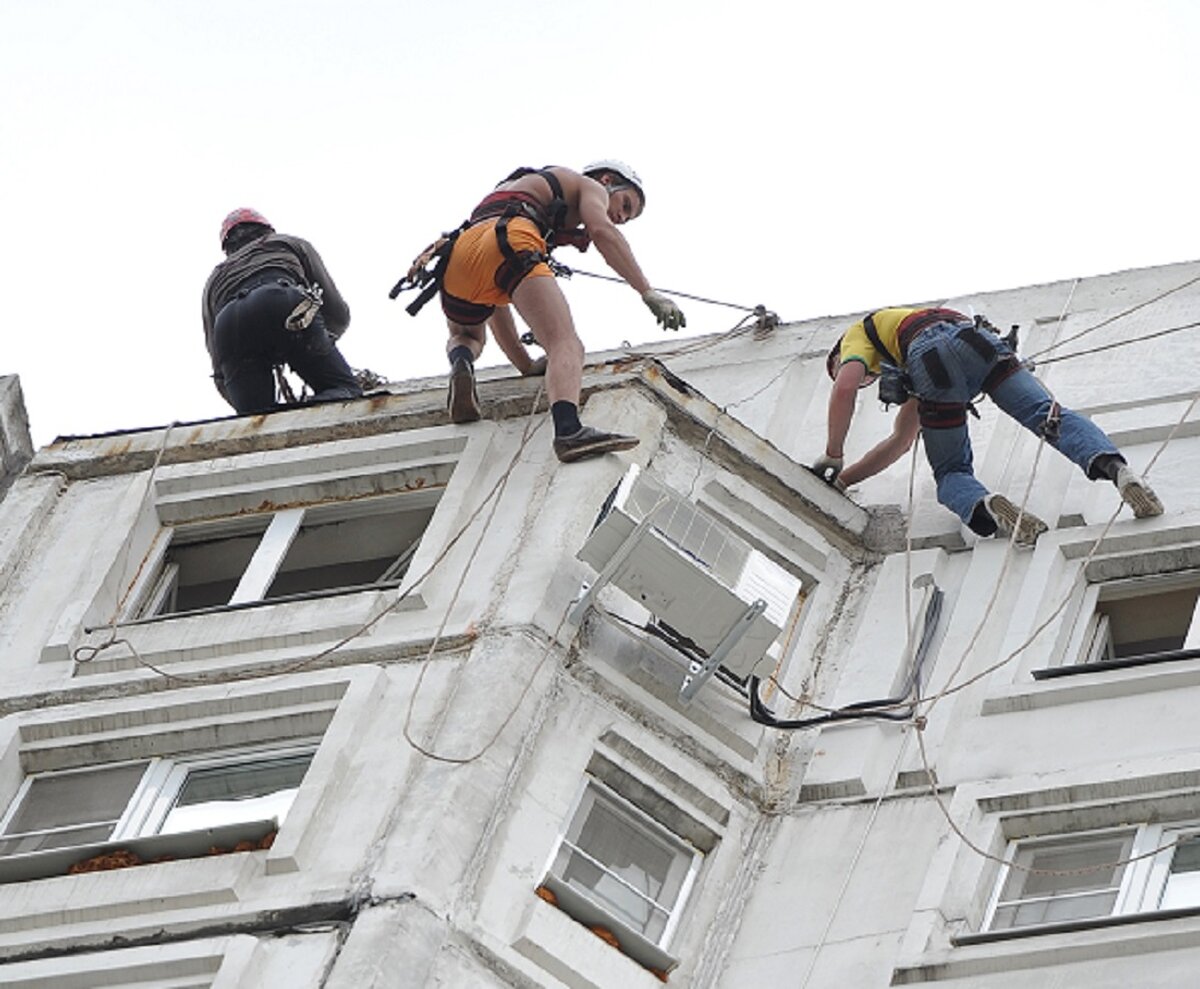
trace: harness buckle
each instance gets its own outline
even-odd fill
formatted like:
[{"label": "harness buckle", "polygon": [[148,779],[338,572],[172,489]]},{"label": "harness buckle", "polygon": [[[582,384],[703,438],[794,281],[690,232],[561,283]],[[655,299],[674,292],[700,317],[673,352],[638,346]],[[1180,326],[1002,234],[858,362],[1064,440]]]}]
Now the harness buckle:
[{"label": "harness buckle", "polygon": [[1061,432],[1061,407],[1057,401],[1053,400],[1048,414],[1038,430],[1040,434],[1048,443],[1054,444],[1059,440]]},{"label": "harness buckle", "polygon": [[306,330],[312,323],[316,317],[323,303],[323,289],[319,284],[315,283],[301,288],[303,296],[286,318],[284,322],[285,329],[295,332]]}]

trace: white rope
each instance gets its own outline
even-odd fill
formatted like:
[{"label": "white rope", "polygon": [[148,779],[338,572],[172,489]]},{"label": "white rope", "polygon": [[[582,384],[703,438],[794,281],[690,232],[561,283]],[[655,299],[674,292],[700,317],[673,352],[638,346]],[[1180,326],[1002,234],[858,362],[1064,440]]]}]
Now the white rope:
[{"label": "white rope", "polygon": [[892,780],[894,780],[907,745],[909,734],[906,726],[902,729],[902,738],[887,783],[881,787],[879,795],[874,802],[865,828],[853,855],[821,935],[814,949],[804,976],[799,989],[806,989],[814,971],[821,952],[826,944],[835,919],[847,892],[855,870],[861,858]]}]

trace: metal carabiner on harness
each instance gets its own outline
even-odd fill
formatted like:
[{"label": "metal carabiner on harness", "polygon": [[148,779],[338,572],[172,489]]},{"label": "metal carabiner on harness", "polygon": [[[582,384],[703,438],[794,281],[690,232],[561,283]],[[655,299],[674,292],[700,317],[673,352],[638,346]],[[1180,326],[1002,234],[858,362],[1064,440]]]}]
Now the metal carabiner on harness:
[{"label": "metal carabiner on harness", "polygon": [[284,322],[285,328],[290,331],[299,332],[308,328],[316,317],[323,303],[323,289],[318,283],[302,287],[303,296],[286,318]]},{"label": "metal carabiner on harness", "polygon": [[1045,419],[1038,428],[1039,432],[1047,442],[1053,445],[1059,440],[1061,432],[1061,407],[1057,400],[1052,400],[1050,408]]},{"label": "metal carabiner on harness", "polygon": [[389,298],[394,299],[403,291],[424,287],[435,277],[436,269],[432,264],[449,241],[449,235],[442,235],[420,252],[413,261],[405,274],[389,292]]},{"label": "metal carabiner on harness", "polygon": [[469,225],[469,221],[454,230],[442,235],[424,249],[414,260],[406,273],[389,292],[389,298],[394,299],[403,291],[416,288],[422,289],[417,298],[405,308],[410,315],[415,316],[439,291],[453,246],[459,236]]}]

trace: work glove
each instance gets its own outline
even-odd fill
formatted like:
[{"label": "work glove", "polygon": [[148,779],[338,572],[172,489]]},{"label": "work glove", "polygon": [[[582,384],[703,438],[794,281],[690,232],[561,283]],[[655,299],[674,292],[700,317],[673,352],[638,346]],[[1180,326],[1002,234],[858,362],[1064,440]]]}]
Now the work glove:
[{"label": "work glove", "polygon": [[674,301],[661,293],[653,289],[649,289],[641,295],[643,300],[653,313],[658,323],[665,329],[677,330],[682,327],[686,326],[686,320],[682,312]]},{"label": "work glove", "polygon": [[[838,487],[838,478],[844,463],[844,457],[834,457],[824,454],[815,461],[811,468],[812,472],[828,484]],[[838,490],[845,490],[845,486],[841,485]]]}]

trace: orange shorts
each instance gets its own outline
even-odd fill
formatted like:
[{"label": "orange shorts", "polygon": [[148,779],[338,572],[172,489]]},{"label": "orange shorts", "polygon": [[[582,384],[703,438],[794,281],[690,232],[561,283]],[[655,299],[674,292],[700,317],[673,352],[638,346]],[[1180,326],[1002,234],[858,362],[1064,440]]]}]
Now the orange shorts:
[{"label": "orange shorts", "polygon": [[[443,292],[467,302],[491,306],[508,304],[511,298],[496,284],[496,273],[506,260],[499,246],[495,231],[496,219],[491,219],[477,224],[462,232],[455,243],[443,279]],[[546,243],[534,222],[522,217],[513,217],[507,223],[507,237],[513,252],[529,251],[546,254]],[[545,262],[538,262],[524,277],[553,277],[553,273]]]}]

